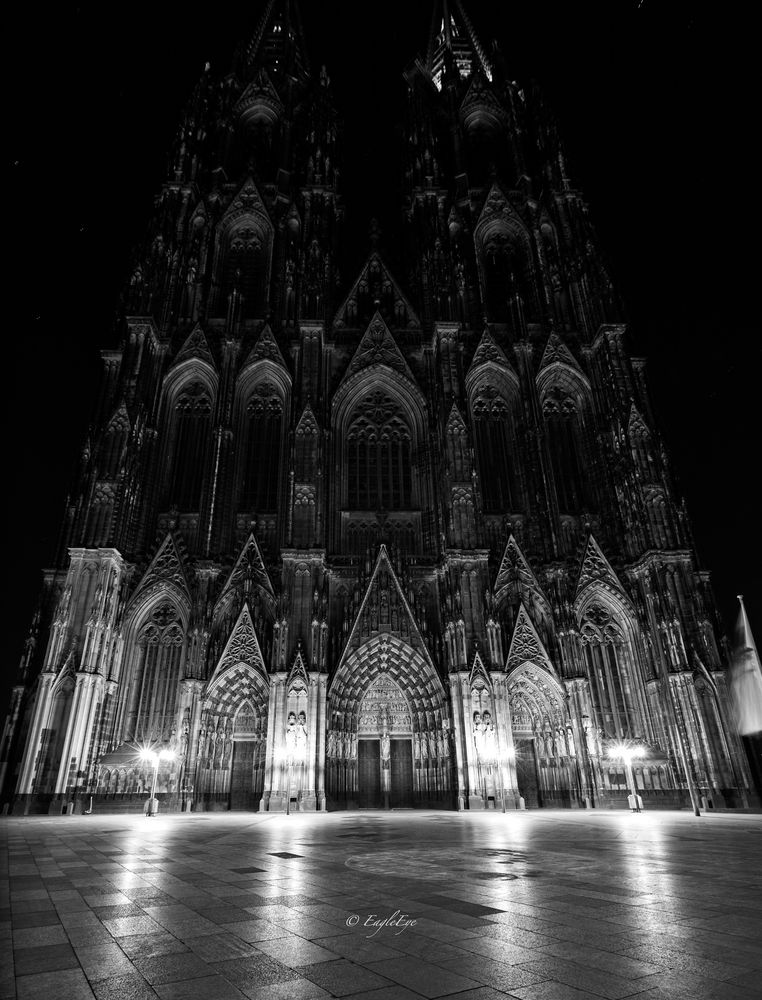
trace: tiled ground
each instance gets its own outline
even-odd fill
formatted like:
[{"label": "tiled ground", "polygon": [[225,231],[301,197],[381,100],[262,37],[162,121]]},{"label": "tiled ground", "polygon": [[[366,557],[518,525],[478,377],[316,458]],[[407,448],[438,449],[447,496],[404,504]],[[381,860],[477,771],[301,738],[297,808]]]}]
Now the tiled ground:
[{"label": "tiled ground", "polygon": [[[13,818],[0,820],[3,843],[0,910],[3,967],[0,998],[139,1000],[145,998],[221,1000],[305,1000],[328,996],[369,1000],[408,1000],[454,996],[461,1000],[579,1000],[583,997],[700,1000],[753,1000],[762,994],[762,816],[551,812],[507,814],[390,812],[319,815],[189,814],[151,818],[115,816]],[[415,924],[372,924],[400,912]]]}]

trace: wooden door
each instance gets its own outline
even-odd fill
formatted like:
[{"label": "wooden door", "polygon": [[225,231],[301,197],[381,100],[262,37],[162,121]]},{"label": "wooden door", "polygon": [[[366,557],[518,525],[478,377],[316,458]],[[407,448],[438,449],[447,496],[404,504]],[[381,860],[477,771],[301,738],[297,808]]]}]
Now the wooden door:
[{"label": "wooden door", "polygon": [[527,809],[536,808],[542,805],[539,788],[534,740],[530,739],[517,739],[515,743],[517,778],[519,793],[524,799]]},{"label": "wooden door", "polygon": [[390,807],[412,807],[414,803],[413,792],[412,740],[408,739],[391,739],[390,758],[391,782]]},{"label": "wooden door", "polygon": [[364,808],[381,808],[383,804],[381,792],[380,759],[380,741],[376,739],[360,739],[358,743],[358,791],[359,807]]},{"label": "wooden door", "polygon": [[230,787],[230,810],[256,810],[258,806],[258,797],[255,787],[255,768],[257,743],[253,741],[234,741],[233,746],[233,754]]}]

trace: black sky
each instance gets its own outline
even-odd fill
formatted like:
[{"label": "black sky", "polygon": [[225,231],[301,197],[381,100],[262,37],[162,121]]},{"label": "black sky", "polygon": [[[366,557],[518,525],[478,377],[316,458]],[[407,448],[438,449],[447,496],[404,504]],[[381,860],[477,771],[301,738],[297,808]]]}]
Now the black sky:
[{"label": "black sky", "polygon": [[[470,16],[485,44],[497,37],[515,79],[540,81],[560,121],[573,182],[585,195],[616,284],[627,303],[632,351],[648,358],[652,391],[680,488],[687,498],[701,563],[712,571],[719,607],[729,628],[736,618],[736,593],[743,593],[758,640],[762,639],[762,556],[758,518],[760,318],[758,285],[757,120],[754,31],[746,14],[730,5],[713,6],[612,0],[608,4],[488,3],[470,0]],[[6,219],[5,301],[10,304],[5,403],[8,587],[1,685],[11,684],[41,582],[40,569],[52,560],[69,481],[77,462],[98,383],[100,348],[115,346],[112,329],[117,294],[148,221],[180,112],[207,59],[217,71],[228,69],[234,45],[256,25],[263,0],[242,4],[220,0],[206,9],[138,0],[128,5],[83,4],[46,17],[32,5],[14,15],[5,65],[8,133]],[[345,195],[350,233],[360,234],[354,260],[368,251],[363,238],[372,215],[381,218],[386,255],[393,261],[398,162],[395,126],[400,117],[403,69],[424,46],[430,15],[430,0],[319,3],[302,0],[313,65],[326,64],[346,127]]]}]

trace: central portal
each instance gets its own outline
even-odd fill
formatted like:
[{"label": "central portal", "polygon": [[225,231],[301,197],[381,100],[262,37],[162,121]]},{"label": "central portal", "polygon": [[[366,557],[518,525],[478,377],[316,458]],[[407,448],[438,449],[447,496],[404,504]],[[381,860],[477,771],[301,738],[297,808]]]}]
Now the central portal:
[{"label": "central portal", "polygon": [[358,798],[360,808],[371,808],[375,809],[413,807],[414,803],[413,786],[412,739],[394,739],[389,741],[389,756],[385,761],[382,757],[382,743],[380,739],[364,738],[359,740],[358,749]]}]

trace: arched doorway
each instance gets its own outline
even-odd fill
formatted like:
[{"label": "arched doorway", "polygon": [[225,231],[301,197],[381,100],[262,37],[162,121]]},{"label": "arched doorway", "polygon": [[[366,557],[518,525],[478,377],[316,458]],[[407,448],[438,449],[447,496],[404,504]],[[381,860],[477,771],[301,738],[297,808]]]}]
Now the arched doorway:
[{"label": "arched doorway", "polygon": [[550,807],[569,807],[580,802],[578,764],[571,723],[560,684],[549,672],[533,664],[527,663],[513,671],[508,680],[508,686],[518,788],[527,808]]},{"label": "arched doorway", "polygon": [[409,807],[448,808],[452,806],[451,755],[444,688],[432,664],[424,655],[402,640],[388,633],[381,633],[351,652],[338,668],[328,691],[329,722],[326,757],[326,796],[328,809],[359,808],[400,808]]},{"label": "arched doorway", "polygon": [[267,730],[268,691],[265,682],[247,663],[239,662],[227,668],[210,686],[201,711],[194,795],[198,808],[209,810],[257,810],[263,792]]}]

